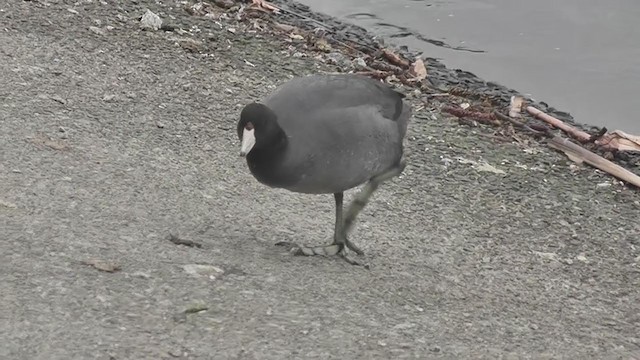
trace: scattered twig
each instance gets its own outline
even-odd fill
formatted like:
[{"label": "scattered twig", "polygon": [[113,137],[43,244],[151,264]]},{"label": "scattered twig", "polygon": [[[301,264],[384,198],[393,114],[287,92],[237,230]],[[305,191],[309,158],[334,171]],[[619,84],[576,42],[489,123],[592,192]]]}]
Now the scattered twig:
[{"label": "scattered twig", "polygon": [[551,129],[546,126],[542,124],[529,124],[529,127],[534,130],[541,132],[545,132],[546,133],[551,132]]},{"label": "scattered twig", "polygon": [[378,70],[386,72],[391,72],[397,74],[403,73],[403,69],[402,69],[396,65],[381,61],[377,60],[373,60],[369,66],[373,69]]},{"label": "scattered twig", "polygon": [[453,115],[459,118],[471,118],[478,121],[483,123],[498,126],[502,124],[497,118],[494,113],[488,113],[473,111],[468,110],[457,107],[447,105],[442,108],[442,111]]},{"label": "scattered twig", "polygon": [[509,116],[503,114],[496,110],[494,113],[497,118],[501,120],[506,121],[511,123],[517,127],[525,130],[533,134],[538,136],[542,136],[551,137],[549,129],[544,129],[547,131],[540,131],[532,128],[528,125],[520,121]]},{"label": "scattered twig", "polygon": [[560,120],[532,106],[527,106],[526,109],[528,113],[537,118],[563,131],[573,138],[577,140],[582,143],[587,143],[591,140],[591,135],[585,132],[567,124]]},{"label": "scattered twig", "polygon": [[192,314],[201,312],[209,310],[209,308],[207,305],[201,304],[195,304],[185,309],[184,312],[186,314]]},{"label": "scattered twig", "polygon": [[[565,123],[558,119],[531,106],[527,106],[527,112],[557,128],[563,131],[582,144],[592,143],[596,145],[603,151],[615,152],[618,151],[640,151],[640,138],[623,133],[617,130],[611,133],[607,133],[608,129],[604,128],[600,129],[598,133],[590,134]],[[620,141],[611,141],[616,138]]]},{"label": "scattered twig", "polygon": [[370,71],[364,71],[356,72],[356,74],[363,75],[371,77],[375,79],[385,79],[390,76],[394,73],[390,71],[372,70]]},{"label": "scattered twig", "polygon": [[182,245],[190,247],[202,248],[202,244],[189,240],[180,238],[177,236],[170,233],[169,232],[168,240],[173,243],[177,245]]},{"label": "scattered twig", "polygon": [[606,127],[603,127],[598,133],[594,134],[593,133],[587,142],[590,143],[594,143],[598,140],[602,138],[607,132],[608,131]]},{"label": "scattered twig", "polygon": [[495,102],[491,97],[486,95],[466,88],[460,87],[454,87],[448,90],[449,94],[467,99],[471,100],[484,101],[493,104]]},{"label": "scattered twig", "polygon": [[382,53],[383,57],[387,59],[391,64],[402,67],[403,68],[409,68],[411,64],[408,60],[404,59],[400,56],[388,49],[382,49]]},{"label": "scattered twig", "polygon": [[563,152],[572,160],[578,162],[584,162],[616,177],[639,188],[640,188],[640,176],[637,175],[614,163],[572,142],[568,139],[555,136],[549,142],[550,147]]}]

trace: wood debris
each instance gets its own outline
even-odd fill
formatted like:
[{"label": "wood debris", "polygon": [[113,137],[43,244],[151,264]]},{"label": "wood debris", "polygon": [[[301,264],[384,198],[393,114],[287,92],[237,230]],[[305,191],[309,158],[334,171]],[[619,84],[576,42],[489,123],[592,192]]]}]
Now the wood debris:
[{"label": "wood debris", "polygon": [[524,104],[524,98],[521,96],[512,96],[510,100],[510,106],[508,115],[512,118],[520,118],[522,117],[521,113],[523,104]]},{"label": "wood debris", "polygon": [[631,135],[619,130],[608,132],[606,128],[601,129],[599,133],[592,135],[574,127],[532,106],[527,106],[527,112],[539,119],[563,131],[581,143],[594,143],[599,146],[602,151],[625,151],[640,152],[640,136]]},{"label": "wood debris", "polygon": [[393,72],[387,71],[376,70],[372,70],[370,71],[364,71],[356,72],[356,74],[367,76],[371,77],[375,79],[385,79],[390,76],[393,75]]},{"label": "wood debris", "polygon": [[549,144],[551,147],[564,153],[573,161],[579,163],[585,162],[590,165],[595,167],[639,188],[640,188],[640,176],[639,176],[620,166],[572,142],[568,139],[556,136],[550,140]]},{"label": "wood debris", "polygon": [[640,152],[640,136],[631,135],[619,130],[616,130],[605,134],[595,141],[596,144],[606,149],[614,149],[619,151],[623,151]]},{"label": "wood debris", "polygon": [[168,240],[173,243],[177,245],[182,245],[190,247],[202,248],[202,244],[199,243],[191,240],[183,239],[177,236],[170,233],[168,237]]},{"label": "wood debris", "polygon": [[369,66],[373,69],[382,71],[386,72],[390,72],[394,74],[399,74],[403,73],[403,69],[395,65],[391,64],[390,63],[378,60],[374,60],[372,61],[371,61]]},{"label": "wood debris", "polygon": [[567,124],[560,120],[532,106],[527,106],[526,109],[528,113],[537,118],[547,123],[552,126],[561,130],[568,134],[575,139],[583,143],[589,142],[591,139],[591,135],[585,132]]},{"label": "wood debris", "polygon": [[493,112],[484,112],[474,111],[448,105],[441,108],[442,112],[446,112],[459,118],[469,118],[485,124],[495,125],[497,126],[502,124],[497,118]]},{"label": "wood debris", "polygon": [[88,260],[82,261],[82,264],[94,267],[96,269],[103,272],[113,273],[118,271],[121,270],[120,266],[116,264],[109,262],[97,259],[90,259]]},{"label": "wood debris", "polygon": [[418,57],[414,63],[410,65],[409,73],[413,78],[410,80],[416,81],[420,81],[426,78],[427,76],[427,70],[424,63],[422,59]]},{"label": "wood debris", "polygon": [[382,54],[384,58],[388,60],[391,64],[402,67],[403,68],[409,68],[410,64],[410,62],[388,49],[382,49]]},{"label": "wood debris", "polygon": [[280,12],[280,9],[272,4],[264,0],[252,0],[252,4],[249,7],[249,8],[258,10],[269,13],[276,13],[276,14]]},{"label": "wood debris", "polygon": [[210,308],[207,305],[203,304],[194,304],[184,310],[184,313],[187,314],[193,314],[205,311],[206,311]]}]

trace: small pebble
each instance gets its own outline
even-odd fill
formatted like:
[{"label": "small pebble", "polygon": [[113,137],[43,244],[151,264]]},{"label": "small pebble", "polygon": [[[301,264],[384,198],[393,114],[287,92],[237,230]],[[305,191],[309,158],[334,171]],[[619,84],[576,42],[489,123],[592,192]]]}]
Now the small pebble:
[{"label": "small pebble", "polygon": [[147,273],[141,271],[137,271],[133,273],[132,272],[132,276],[146,279],[150,278],[151,276]]},{"label": "small pebble", "polygon": [[91,26],[90,25],[89,30],[96,34],[104,36],[105,34],[106,36],[106,31],[103,29],[95,26]]},{"label": "small pebble", "polygon": [[142,17],[140,21],[140,27],[145,30],[151,30],[156,31],[161,28],[162,24],[162,20],[158,15],[154,13],[149,10],[147,10],[145,14]]},{"label": "small pebble", "polygon": [[356,69],[361,70],[363,70],[367,68],[367,65],[364,59],[363,59],[359,57],[355,59],[354,58],[353,63]]}]

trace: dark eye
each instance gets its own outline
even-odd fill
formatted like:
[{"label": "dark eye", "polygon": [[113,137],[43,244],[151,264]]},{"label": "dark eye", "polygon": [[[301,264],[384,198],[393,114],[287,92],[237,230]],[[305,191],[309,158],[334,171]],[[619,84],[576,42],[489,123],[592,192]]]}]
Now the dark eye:
[{"label": "dark eye", "polygon": [[253,130],[254,128],[254,124],[253,126],[252,122],[248,122],[245,126],[245,129],[251,131],[249,130]]}]

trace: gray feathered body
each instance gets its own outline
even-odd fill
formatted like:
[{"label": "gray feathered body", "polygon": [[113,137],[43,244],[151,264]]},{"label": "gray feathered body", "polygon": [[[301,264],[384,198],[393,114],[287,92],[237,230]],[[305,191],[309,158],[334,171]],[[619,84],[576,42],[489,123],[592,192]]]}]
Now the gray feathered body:
[{"label": "gray feathered body", "polygon": [[286,135],[287,144],[282,153],[258,167],[249,165],[254,176],[264,184],[303,193],[338,193],[357,186],[398,164],[403,155],[403,143],[412,109],[403,101],[403,96],[380,82],[363,76],[346,75],[315,75],[293,79],[276,89],[264,102],[277,116],[277,122]]}]

